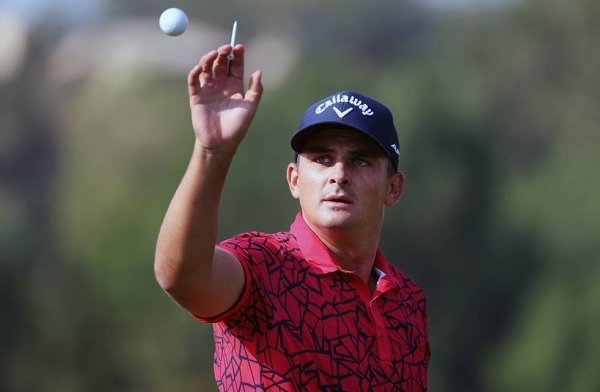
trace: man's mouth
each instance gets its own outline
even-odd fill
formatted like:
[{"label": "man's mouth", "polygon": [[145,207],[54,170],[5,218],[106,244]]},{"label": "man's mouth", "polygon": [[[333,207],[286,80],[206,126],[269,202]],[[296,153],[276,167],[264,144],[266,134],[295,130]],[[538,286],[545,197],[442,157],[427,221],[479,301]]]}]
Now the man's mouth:
[{"label": "man's mouth", "polygon": [[334,203],[347,204],[351,204],[352,202],[349,197],[343,196],[331,196],[324,199],[325,202]]}]

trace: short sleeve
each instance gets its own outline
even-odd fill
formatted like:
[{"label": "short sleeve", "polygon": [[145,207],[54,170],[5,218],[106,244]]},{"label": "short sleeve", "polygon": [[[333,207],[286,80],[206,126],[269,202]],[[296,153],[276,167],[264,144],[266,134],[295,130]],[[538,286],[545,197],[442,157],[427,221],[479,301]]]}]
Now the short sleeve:
[{"label": "short sleeve", "polygon": [[261,265],[261,260],[265,258],[262,252],[256,250],[261,248],[255,246],[256,242],[255,238],[250,235],[244,234],[224,241],[217,245],[220,248],[228,251],[238,258],[242,265],[245,276],[245,286],[242,294],[240,298],[234,306],[225,312],[217,316],[209,317],[202,317],[191,314],[195,319],[204,323],[219,323],[231,333],[237,337],[244,340],[251,340],[255,334],[260,330],[259,320],[256,314],[264,314],[264,294],[259,285],[257,277],[260,273],[257,269],[257,265]]}]

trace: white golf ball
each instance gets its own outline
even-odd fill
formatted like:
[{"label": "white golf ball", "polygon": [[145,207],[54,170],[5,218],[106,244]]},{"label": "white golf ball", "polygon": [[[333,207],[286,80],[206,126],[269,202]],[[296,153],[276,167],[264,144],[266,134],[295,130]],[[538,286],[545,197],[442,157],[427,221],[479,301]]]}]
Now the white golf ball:
[{"label": "white golf ball", "polygon": [[162,13],[160,17],[159,22],[160,27],[163,32],[170,36],[178,36],[182,34],[186,29],[188,25],[188,18],[186,14],[181,9],[175,8],[169,8]]}]

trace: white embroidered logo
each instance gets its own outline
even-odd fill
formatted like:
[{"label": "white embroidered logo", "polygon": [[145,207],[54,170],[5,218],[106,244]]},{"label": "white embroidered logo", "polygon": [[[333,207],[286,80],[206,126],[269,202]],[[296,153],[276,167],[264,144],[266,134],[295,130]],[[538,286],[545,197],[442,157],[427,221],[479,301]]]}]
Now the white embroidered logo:
[{"label": "white embroidered logo", "polygon": [[392,144],[391,147],[393,148],[397,155],[401,154],[400,153],[399,148],[394,144]]},{"label": "white embroidered logo", "polygon": [[336,113],[340,119],[341,119],[347,115],[347,114],[353,110],[353,108],[349,108],[342,112],[337,108],[335,107],[333,107],[333,109]]},{"label": "white embroidered logo", "polygon": [[341,112],[333,105],[337,103],[348,103],[354,106],[360,110],[364,116],[371,116],[375,113],[369,108],[368,104],[363,102],[359,99],[354,96],[351,96],[338,94],[333,96],[332,96],[324,102],[317,106],[315,113],[320,114],[324,112],[328,107],[332,106],[339,118],[342,118],[351,111],[352,108],[347,109],[343,112]]}]

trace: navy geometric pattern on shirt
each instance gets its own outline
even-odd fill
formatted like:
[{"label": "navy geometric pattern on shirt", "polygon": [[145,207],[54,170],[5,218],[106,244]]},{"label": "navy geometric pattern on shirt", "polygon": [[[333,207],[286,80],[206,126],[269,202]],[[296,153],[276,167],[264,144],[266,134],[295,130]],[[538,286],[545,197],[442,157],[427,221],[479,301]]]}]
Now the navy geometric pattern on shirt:
[{"label": "navy geometric pattern on shirt", "polygon": [[427,371],[430,354],[427,332],[427,309],[424,293],[413,281],[393,266],[389,265],[390,278],[398,283],[394,287],[378,296],[372,311],[354,281],[354,276],[338,271],[322,274],[304,260],[293,235],[287,232],[272,234],[253,232],[235,237],[219,245],[247,262],[250,288],[235,312],[227,315],[225,319],[214,324],[215,340],[215,375],[219,389],[223,391],[391,391],[415,392],[427,390]]}]

